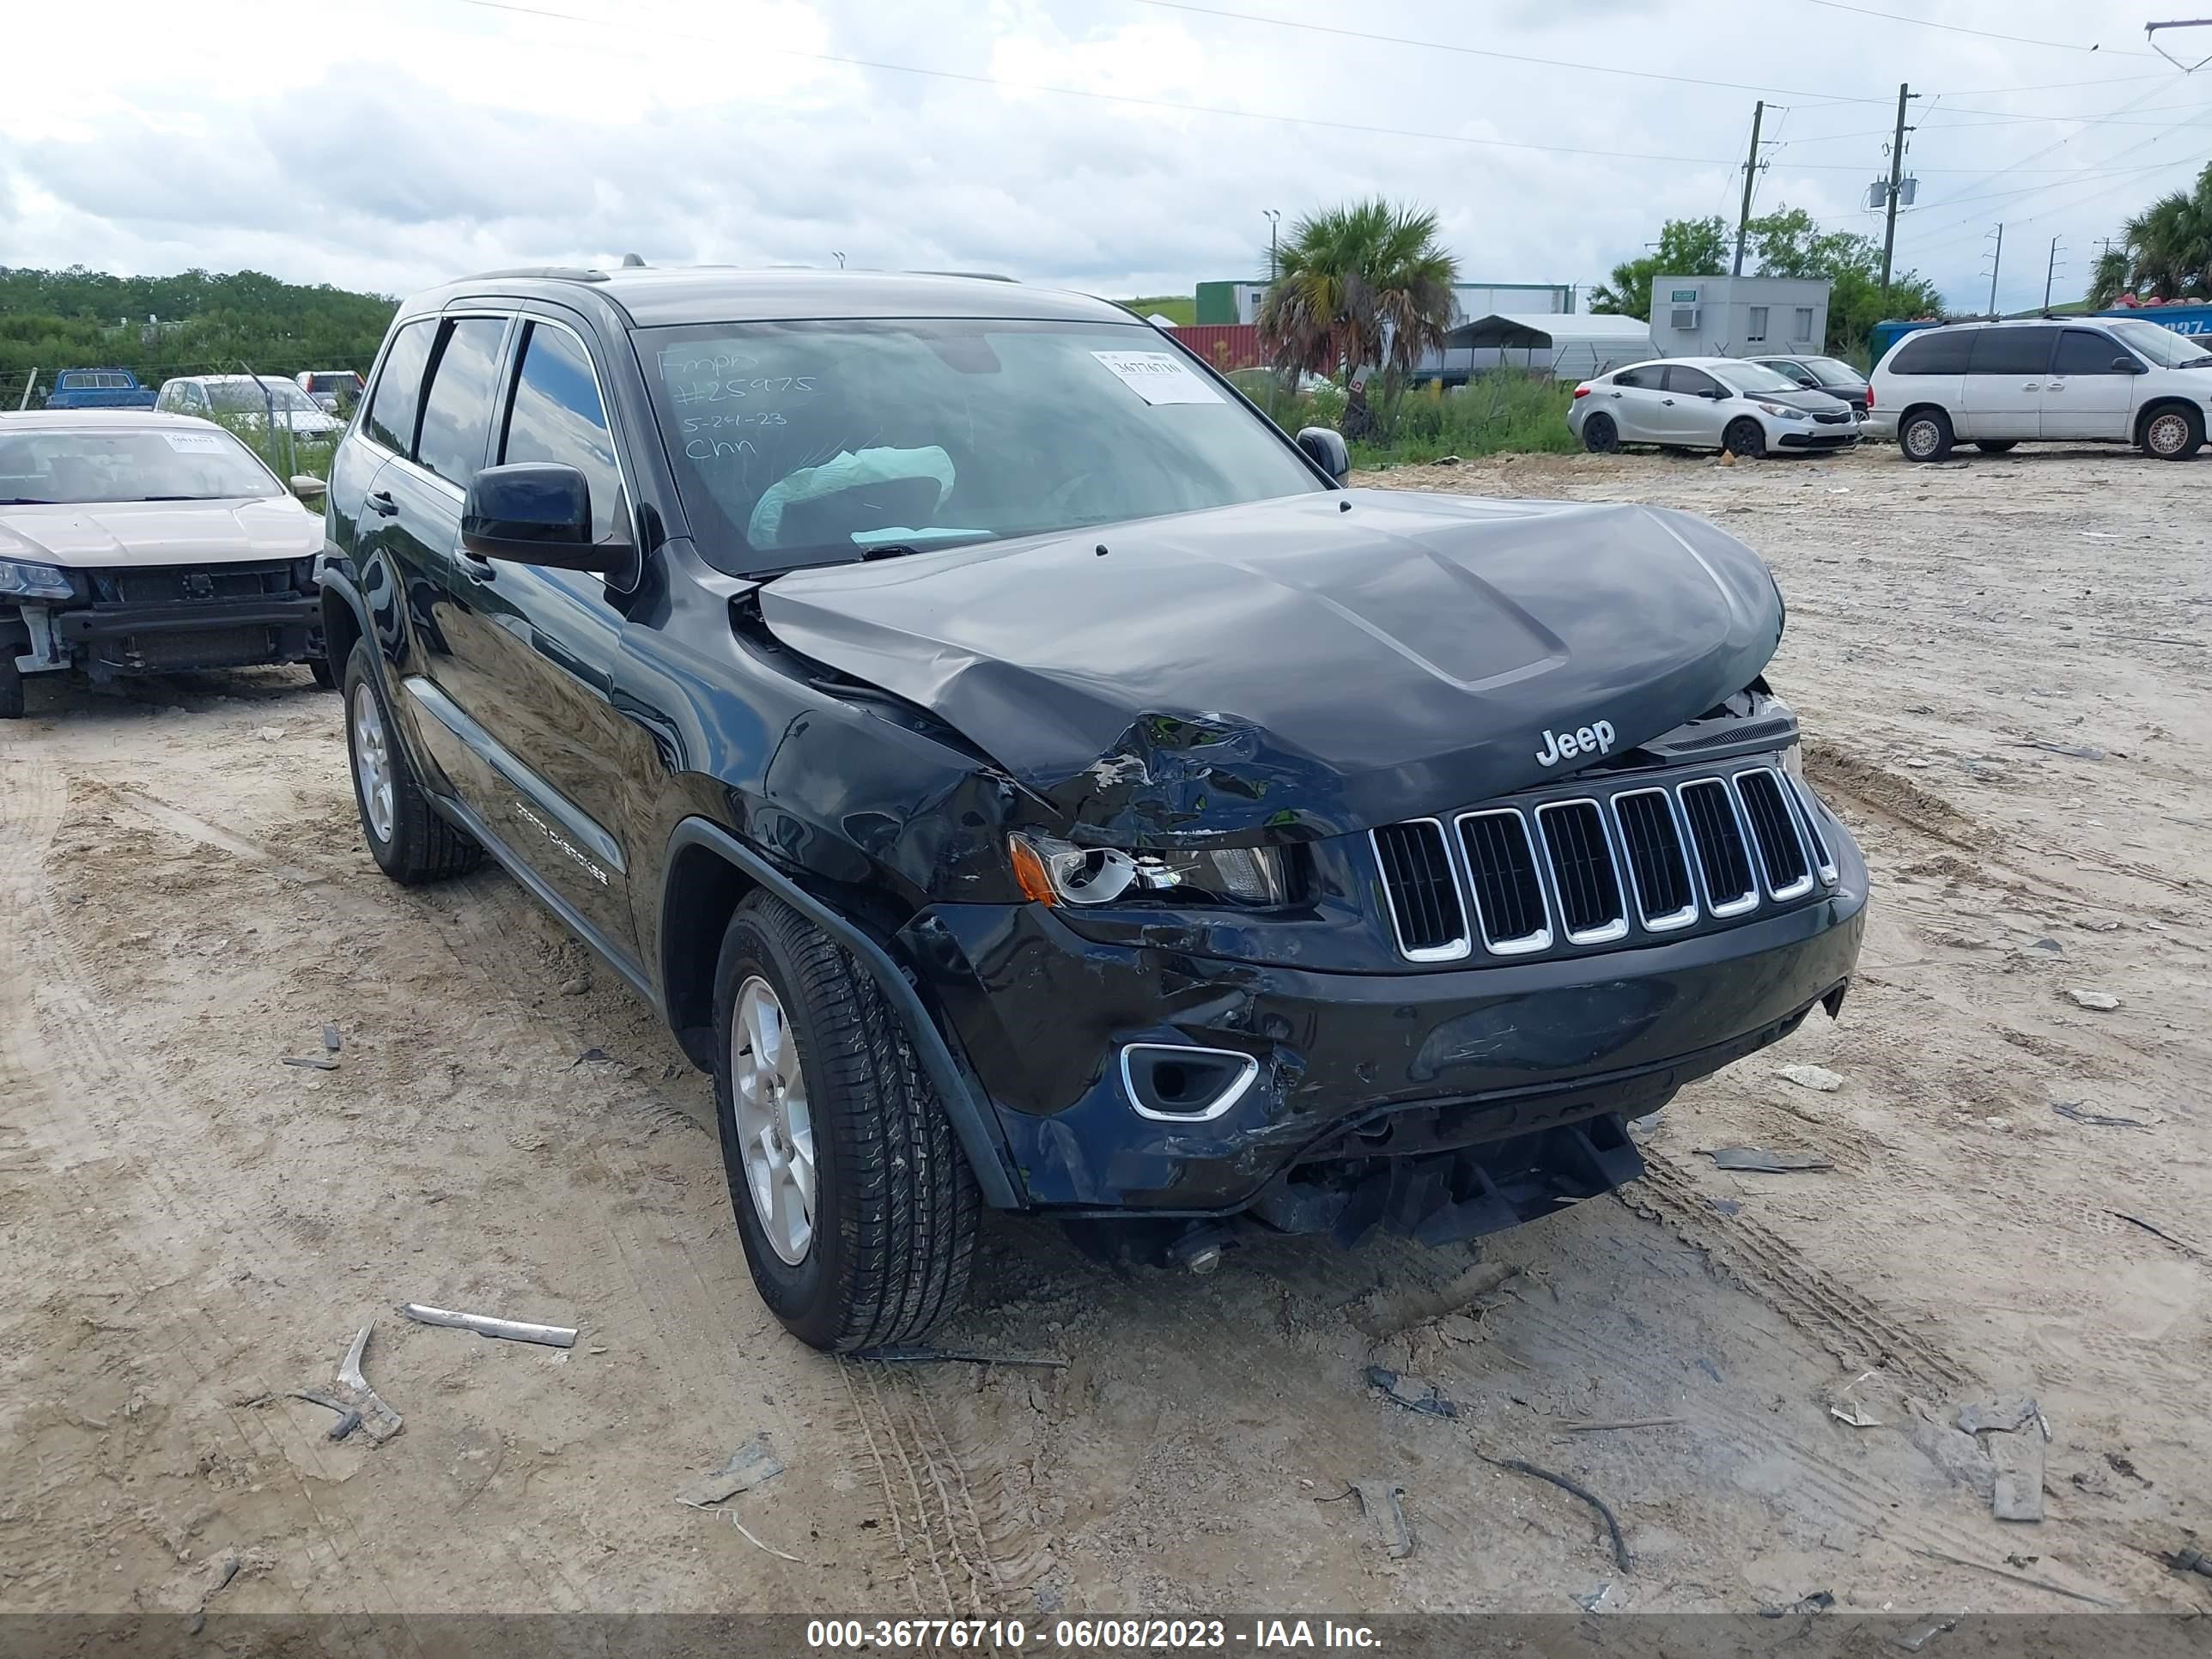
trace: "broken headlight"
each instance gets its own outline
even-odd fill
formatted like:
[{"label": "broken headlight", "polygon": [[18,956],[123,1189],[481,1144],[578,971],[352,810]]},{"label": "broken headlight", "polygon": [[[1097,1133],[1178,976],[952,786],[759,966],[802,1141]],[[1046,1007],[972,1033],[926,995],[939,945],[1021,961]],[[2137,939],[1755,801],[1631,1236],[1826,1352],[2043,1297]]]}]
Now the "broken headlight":
[{"label": "broken headlight", "polygon": [[1195,902],[1278,905],[1287,900],[1288,885],[1282,851],[1271,847],[1133,854],[1117,849],[1080,847],[1053,837],[1018,832],[1009,835],[1008,848],[1018,884],[1029,899],[1050,905],[1097,905],[1164,891]]},{"label": "broken headlight", "polygon": [[14,598],[69,599],[74,595],[70,580],[65,572],[50,566],[0,558],[0,595]]}]

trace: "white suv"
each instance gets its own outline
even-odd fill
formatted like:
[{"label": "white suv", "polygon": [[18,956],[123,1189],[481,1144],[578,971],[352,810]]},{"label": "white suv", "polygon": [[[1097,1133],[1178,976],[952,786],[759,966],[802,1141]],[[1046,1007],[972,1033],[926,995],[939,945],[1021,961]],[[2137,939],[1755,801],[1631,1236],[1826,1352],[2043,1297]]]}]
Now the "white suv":
[{"label": "white suv", "polygon": [[2134,444],[2161,459],[2189,459],[2203,445],[2212,394],[2212,350],[2148,320],[2087,319],[1957,325],[1915,331],[1900,339],[1874,370],[1867,436],[1895,436],[1909,460],[1942,460],[1960,440],[1988,453],[2001,453],[2024,441],[2105,441]]}]

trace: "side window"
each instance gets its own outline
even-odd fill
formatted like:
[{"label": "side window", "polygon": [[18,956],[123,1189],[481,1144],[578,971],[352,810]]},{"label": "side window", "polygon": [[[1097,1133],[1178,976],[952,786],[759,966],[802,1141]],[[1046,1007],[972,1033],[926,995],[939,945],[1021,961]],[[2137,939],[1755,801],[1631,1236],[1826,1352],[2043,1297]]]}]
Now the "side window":
[{"label": "side window", "polygon": [[1755,306],[1748,307],[1748,320],[1746,337],[1747,342],[1760,342],[1767,338],[1769,307],[1763,306]]},{"label": "side window", "polygon": [[368,436],[400,456],[410,453],[422,382],[437,325],[433,319],[408,324],[398,332],[388,349],[365,422]]},{"label": "side window", "polygon": [[1814,308],[1808,307],[1795,307],[1792,339],[1796,342],[1809,343],[1813,338]]},{"label": "side window", "polygon": [[1790,360],[1785,359],[1770,362],[1765,364],[1803,388],[1818,385],[1814,376],[1802,365]]},{"label": "side window", "polygon": [[1967,331],[1929,331],[1909,337],[1897,349],[1889,364],[1888,373],[1904,375],[1960,375],[1966,372],[1971,337]]},{"label": "side window", "polygon": [[1997,326],[1977,330],[1972,339],[1967,373],[1977,375],[2038,375],[2044,372],[2051,359],[2054,331],[2033,327]]},{"label": "side window", "polygon": [[1713,378],[1697,369],[1675,364],[1667,368],[1667,391],[1688,397],[1705,396],[1720,391],[1719,384]]},{"label": "side window", "polygon": [[1656,367],[1626,368],[1613,374],[1613,384],[1619,387],[1632,389],[1657,389],[1661,382],[1662,370]]},{"label": "side window", "polygon": [[2111,337],[2085,330],[2067,330],[2062,333],[2051,372],[2056,375],[2111,375],[2124,372],[2116,367],[2117,360],[2128,354]]},{"label": "side window", "polygon": [[506,319],[500,318],[465,318],[449,324],[424,398],[416,458],[421,465],[450,483],[464,487],[483,464],[485,443],[491,424]]},{"label": "side window", "polygon": [[588,357],[574,337],[558,326],[532,322],[525,340],[498,457],[501,463],[548,462],[573,465],[584,474],[589,487],[595,542],[628,542],[631,538],[617,522],[623,492],[612,440]]}]

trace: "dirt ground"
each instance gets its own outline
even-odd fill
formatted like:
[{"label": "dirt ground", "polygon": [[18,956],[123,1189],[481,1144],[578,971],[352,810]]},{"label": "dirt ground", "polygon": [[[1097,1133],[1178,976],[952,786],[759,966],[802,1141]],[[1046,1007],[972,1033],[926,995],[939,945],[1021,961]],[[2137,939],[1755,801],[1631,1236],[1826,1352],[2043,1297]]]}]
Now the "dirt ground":
[{"label": "dirt ground", "polygon": [[[1807,719],[1814,776],[1860,834],[1877,878],[1863,969],[1842,1013],[1689,1091],[1643,1131],[1648,1181],[1491,1241],[1474,1278],[1468,1255],[1287,1242],[1239,1251],[1211,1279],[1097,1263],[1054,1226],[994,1220],[951,1348],[1064,1358],[1065,1368],[836,1362],[787,1340],[755,1299],[732,1231],[707,1085],[643,1008],[500,873],[414,892],[386,883],[358,842],[337,703],[291,669],[142,683],[115,695],[34,681],[29,720],[0,728],[0,1610],[190,1610],[236,1558],[220,1611],[801,1610],[869,1614],[1463,1609],[1746,1610],[1829,1590],[1844,1608],[2080,1610],[2050,1587],[2137,1609],[2212,1603],[2212,1583],[2169,1575],[2147,1553],[2210,1534],[2212,931],[2205,924],[2212,779],[2207,498],[2212,469],[2080,451],[1914,469],[1888,451],[1813,464],[1571,457],[1393,471],[1389,485],[1674,504],[1711,515],[1774,562],[1791,611],[1773,680]],[[2042,1522],[2001,1523],[1930,1416],[2025,1391],[2050,1425]],[[352,1333],[374,1320],[366,1374],[405,1426],[380,1447],[285,1391],[325,1389]],[[582,1328],[567,1352],[407,1324],[392,1309],[410,1299]],[[714,1512],[681,1505],[673,1488],[763,1433],[786,1472]],[[1477,1454],[1563,1473],[1611,1505],[1635,1559],[1624,1573],[1589,1507]],[[1833,1167],[1785,1175],[1722,1174],[1699,1150],[1735,1145],[1818,1154]],[[1456,1420],[1406,1411],[1366,1385],[1370,1363],[1419,1376],[1460,1406]],[[1395,1559],[1350,1485],[1401,1486],[1413,1551]],[[1833,1093],[1778,1078],[1794,1063],[1840,1073]],[[341,1031],[336,1070],[282,1065],[321,1054],[326,1021]]]}]

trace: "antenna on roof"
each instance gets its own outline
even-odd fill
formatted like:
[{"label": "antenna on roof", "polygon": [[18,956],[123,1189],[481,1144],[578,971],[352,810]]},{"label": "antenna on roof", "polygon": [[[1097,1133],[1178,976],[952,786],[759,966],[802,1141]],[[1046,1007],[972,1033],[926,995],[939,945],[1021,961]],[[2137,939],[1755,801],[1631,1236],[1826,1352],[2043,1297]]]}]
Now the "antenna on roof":
[{"label": "antenna on roof", "polygon": [[644,268],[647,263],[636,252],[626,252],[622,257],[621,263],[622,268]]}]

